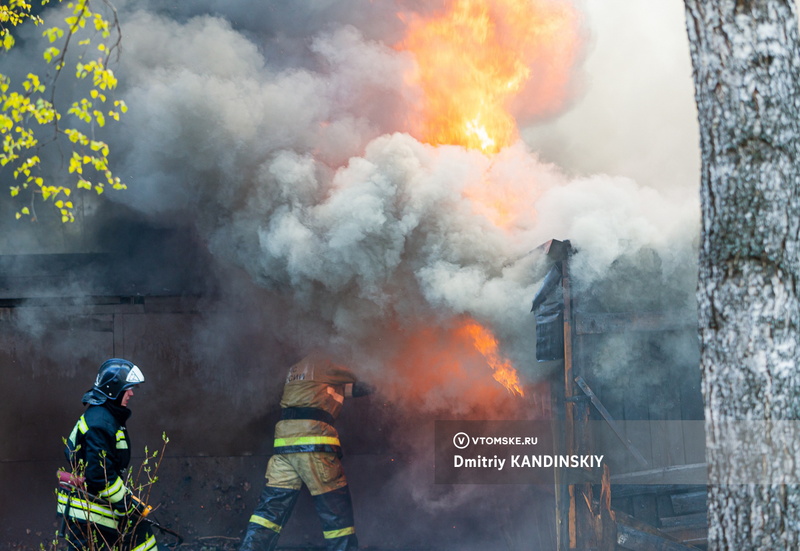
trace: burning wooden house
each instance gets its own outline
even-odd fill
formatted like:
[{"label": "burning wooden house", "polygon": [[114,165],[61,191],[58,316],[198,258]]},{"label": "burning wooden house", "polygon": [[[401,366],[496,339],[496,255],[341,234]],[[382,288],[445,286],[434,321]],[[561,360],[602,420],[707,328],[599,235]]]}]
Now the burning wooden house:
[{"label": "burning wooden house", "polygon": [[691,310],[684,309],[666,287],[654,292],[649,284],[659,259],[644,252],[644,263],[616,266],[616,272],[592,289],[577,289],[569,270],[574,251],[569,242],[553,240],[542,246],[550,268],[532,304],[536,320],[537,360],[554,366],[552,384],[556,419],[563,420],[563,430],[556,442],[564,453],[586,453],[602,447],[608,457],[602,472],[586,472],[583,478],[557,472],[555,490],[557,550],[590,549],[640,551],[706,549],[707,535],[703,416],[695,321]]}]

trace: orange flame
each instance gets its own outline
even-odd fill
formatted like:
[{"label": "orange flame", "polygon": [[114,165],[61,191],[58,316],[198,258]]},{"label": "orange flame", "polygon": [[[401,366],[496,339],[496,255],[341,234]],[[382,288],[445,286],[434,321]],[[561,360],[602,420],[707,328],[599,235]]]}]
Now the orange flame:
[{"label": "orange flame", "polygon": [[[464,319],[423,323],[413,328],[396,327],[395,339],[380,344],[392,377],[382,381],[382,388],[386,395],[413,404],[413,410],[433,412],[443,415],[452,415],[462,418],[487,419],[505,419],[518,417],[521,404],[516,400],[508,400],[509,390],[494,381],[486,359],[475,347],[473,339],[464,329]],[[531,404],[536,402],[536,396],[524,405],[526,414],[531,412]]]},{"label": "orange flame", "polygon": [[491,332],[473,320],[466,322],[462,329],[472,340],[475,347],[484,357],[493,371],[493,378],[500,383],[513,394],[523,396],[524,394],[516,371],[509,360],[503,357],[499,351],[497,340]]},{"label": "orange flame", "polygon": [[[491,333],[479,325],[471,317],[460,317],[448,320],[432,320],[414,327],[396,326],[393,339],[381,343],[381,353],[385,363],[391,367],[381,387],[387,395],[399,400],[410,400],[418,410],[445,412],[449,414],[486,419],[512,418],[518,415],[521,402],[508,399],[509,393],[528,398],[524,405],[526,414],[537,411],[539,415],[546,414],[542,406],[547,404],[548,389],[526,384],[524,393],[518,377],[510,363],[501,356]],[[489,336],[489,342],[494,341],[494,349],[477,343],[472,333]],[[501,366],[500,372],[494,369],[494,365]],[[532,395],[528,397],[528,389],[532,389]],[[498,381],[504,384],[492,384]]]},{"label": "orange flame", "polygon": [[539,114],[551,112],[563,104],[570,70],[577,53],[578,38],[577,11],[565,0],[448,0],[449,11],[434,19],[410,18],[408,36],[399,46],[414,53],[419,70],[414,79],[424,91],[425,101],[416,130],[419,139],[434,145],[447,144],[460,145],[492,154],[513,143],[519,137],[515,120],[509,110],[516,95],[523,93],[526,100],[515,108],[523,114]]}]

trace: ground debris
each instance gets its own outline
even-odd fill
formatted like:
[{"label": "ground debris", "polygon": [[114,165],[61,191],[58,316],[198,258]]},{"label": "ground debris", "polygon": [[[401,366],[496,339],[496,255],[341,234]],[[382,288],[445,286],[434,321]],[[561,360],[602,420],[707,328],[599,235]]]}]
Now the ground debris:
[{"label": "ground debris", "polygon": [[176,547],[168,547],[180,551],[236,551],[241,543],[241,539],[237,537],[213,536],[203,536],[184,543]]}]

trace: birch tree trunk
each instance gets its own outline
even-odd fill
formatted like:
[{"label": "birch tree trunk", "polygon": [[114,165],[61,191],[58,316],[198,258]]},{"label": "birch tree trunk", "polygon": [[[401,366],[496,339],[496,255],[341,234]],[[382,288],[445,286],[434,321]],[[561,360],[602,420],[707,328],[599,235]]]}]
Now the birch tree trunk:
[{"label": "birch tree trunk", "polygon": [[701,138],[702,162],[701,190],[702,222],[698,292],[700,333],[709,474],[709,549],[742,550],[800,550],[800,487],[797,483],[800,441],[790,421],[800,417],[798,276],[800,272],[800,164],[798,141],[800,137],[800,56],[795,0],[685,0]]}]

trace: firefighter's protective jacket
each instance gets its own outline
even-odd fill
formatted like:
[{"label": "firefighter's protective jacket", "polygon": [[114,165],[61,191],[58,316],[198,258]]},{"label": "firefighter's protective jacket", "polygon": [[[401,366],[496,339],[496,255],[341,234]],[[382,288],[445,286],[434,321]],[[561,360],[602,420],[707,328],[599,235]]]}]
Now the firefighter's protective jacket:
[{"label": "firefighter's protective jacket", "polygon": [[85,476],[85,492],[93,498],[88,498],[81,492],[68,492],[60,490],[58,496],[58,513],[71,519],[90,522],[105,528],[118,530],[118,522],[131,508],[130,492],[124,482],[124,472],[130,461],[130,442],[125,424],[132,410],[110,402],[99,405],[90,405],[77,422],[66,443],[65,454],[74,474]]},{"label": "firefighter's protective jacket", "polygon": [[347,368],[333,362],[323,354],[311,354],[292,366],[289,370],[280,404],[282,409],[281,418],[275,429],[274,453],[281,454],[304,452],[330,452],[341,454],[341,449],[338,434],[333,425],[339,415],[346,395],[350,394],[353,384],[357,382],[355,375]]}]

